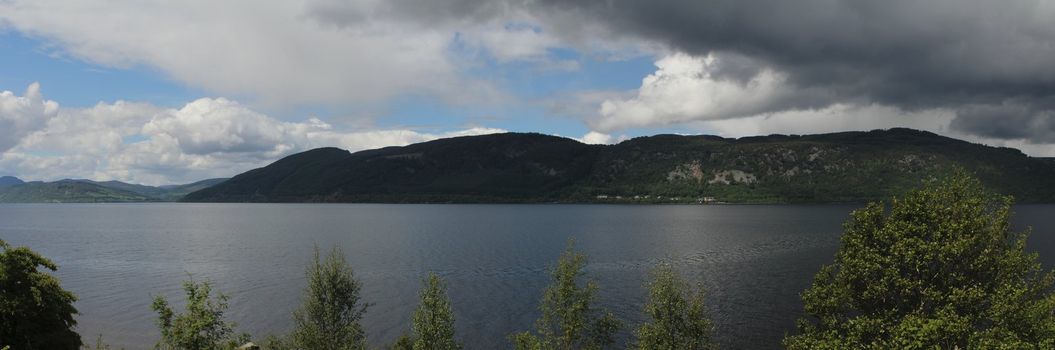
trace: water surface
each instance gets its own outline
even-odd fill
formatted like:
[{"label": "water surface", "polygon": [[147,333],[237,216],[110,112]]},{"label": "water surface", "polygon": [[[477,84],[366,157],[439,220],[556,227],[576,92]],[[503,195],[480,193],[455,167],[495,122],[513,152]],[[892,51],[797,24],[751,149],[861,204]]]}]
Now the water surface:
[{"label": "water surface", "polygon": [[[213,281],[216,289],[231,296],[229,317],[256,338],[290,329],[290,312],[298,305],[304,282],[303,272],[316,244],[324,248],[339,244],[364,285],[363,298],[372,304],[364,321],[371,345],[382,346],[406,331],[423,275],[433,270],[447,281],[457,320],[457,331],[468,349],[508,348],[507,334],[529,329],[538,315],[537,304],[548,278],[546,270],[557,258],[571,237],[590,260],[585,272],[600,284],[598,305],[610,309],[628,324],[619,341],[626,343],[631,329],[641,322],[649,272],[659,263],[671,264],[688,279],[707,288],[709,306],[722,348],[778,349],[785,333],[794,332],[794,320],[802,314],[798,294],[809,285],[818,267],[830,261],[837,248],[841,225],[855,205],[719,206],[666,205],[435,205],[319,204],[34,204],[0,205],[0,237],[15,245],[26,245],[57,261],[63,286],[79,295],[79,331],[87,342],[102,333],[109,342],[134,349],[151,347],[158,336],[149,306],[152,295],[165,295],[172,301],[181,299],[180,281],[189,278]],[[1018,206],[1015,221],[1035,227],[1030,245],[1049,267],[1055,259],[1055,205]]]}]

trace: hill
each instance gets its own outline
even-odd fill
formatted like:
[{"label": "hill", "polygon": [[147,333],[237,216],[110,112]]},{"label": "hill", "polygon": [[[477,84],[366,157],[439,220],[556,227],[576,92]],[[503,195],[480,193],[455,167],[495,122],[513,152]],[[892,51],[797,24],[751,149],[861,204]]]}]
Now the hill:
[{"label": "hill", "polygon": [[117,189],[109,188],[95,184],[69,180],[63,180],[54,182],[31,182],[8,186],[0,188],[0,202],[5,203],[82,203],[105,202],[138,202],[156,200],[137,193]]},{"label": "hill", "polygon": [[0,203],[71,203],[114,202],[142,202],[177,201],[187,194],[219,183],[227,179],[208,179],[189,184],[164,186],[150,186],[126,183],[118,181],[109,181],[101,182],[79,179],[66,179],[53,182],[43,182],[39,181],[27,182],[12,182],[8,185],[3,185],[0,181]]},{"label": "hill", "polygon": [[188,184],[155,186],[151,186],[136,184],[132,184],[119,181],[108,181],[100,182],[82,179],[70,181],[77,181],[91,183],[108,188],[121,190],[136,193],[160,201],[174,201],[178,200],[189,193],[206,188],[227,180],[226,178],[215,178],[203,180]]},{"label": "hill", "polygon": [[599,149],[568,139],[537,134],[497,134],[480,136],[443,139],[401,147],[391,147],[354,153],[334,148],[321,148],[286,157],[268,166],[241,174],[219,185],[189,194],[184,200],[190,201],[265,202],[271,201],[290,202],[312,201],[333,202],[359,201],[378,202],[464,202],[521,201],[541,198],[539,194],[553,193],[587,176]]},{"label": "hill", "polygon": [[186,195],[190,193],[210,187],[228,180],[227,178],[215,178],[211,179],[202,180],[187,184],[177,185],[167,185],[155,187],[161,191],[154,196],[164,201],[178,201]]},{"label": "hill", "polygon": [[8,176],[3,176],[1,177],[0,178],[0,187],[5,186],[15,185],[24,183],[25,182],[16,177]]},{"label": "hill", "polygon": [[632,139],[615,145],[588,145],[566,138],[536,134],[509,133],[443,139],[400,147],[391,147],[352,153],[334,148],[321,148],[289,156],[267,166],[244,173],[218,185],[186,195],[184,201],[229,202],[696,202],[711,201],[753,203],[862,201],[888,197],[961,167],[973,172],[985,183],[999,192],[1015,195],[1021,202],[1055,202],[1055,161],[1027,156],[1016,149],[991,147],[910,129],[892,129],[811,135],[773,135],[732,139],[713,136],[659,135]]}]

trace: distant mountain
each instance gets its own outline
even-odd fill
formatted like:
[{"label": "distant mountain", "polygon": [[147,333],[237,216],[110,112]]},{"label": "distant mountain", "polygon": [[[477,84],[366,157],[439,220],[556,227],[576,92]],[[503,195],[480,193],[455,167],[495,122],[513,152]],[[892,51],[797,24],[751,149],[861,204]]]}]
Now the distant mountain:
[{"label": "distant mountain", "polygon": [[156,187],[162,191],[162,192],[156,195],[156,197],[165,201],[175,201],[179,200],[188,194],[197,191],[214,186],[229,179],[226,178],[214,178],[199,181],[187,184],[177,185],[168,185]]},{"label": "distant mountain", "polygon": [[125,183],[118,181],[108,181],[102,182],[80,179],[68,179],[52,182],[20,182],[5,186],[0,185],[0,203],[51,203],[138,202],[177,201],[188,193],[220,183],[227,179],[209,179],[183,185],[157,186],[159,187]]},{"label": "distant mountain", "polygon": [[184,201],[276,201],[289,202],[312,201],[405,201],[414,202],[455,201],[483,202],[530,198],[560,190],[587,175],[598,149],[569,139],[536,134],[502,134],[444,139],[402,147],[392,147],[354,153],[334,148],[321,148],[286,157],[266,167],[249,171],[216,186],[189,194]]},{"label": "distant mountain", "polygon": [[131,202],[154,201],[157,200],[137,193],[101,186],[96,184],[71,180],[64,180],[53,182],[31,182],[15,185],[7,186],[0,188],[0,202],[5,203],[82,203],[105,202]]},{"label": "distant mountain", "polygon": [[188,193],[206,188],[227,180],[226,178],[215,178],[203,180],[188,184],[174,185],[152,186],[133,184],[117,181],[110,181],[100,182],[81,179],[72,181],[78,181],[96,184],[104,187],[132,192],[161,201],[174,201],[178,200]]},{"label": "distant mountain", "polygon": [[96,181],[84,179],[67,179],[61,181],[71,181],[89,183],[108,188],[113,189],[135,193],[148,197],[154,198],[158,198],[160,194],[164,193],[164,190],[158,187],[127,183],[119,181]]},{"label": "distant mountain", "polygon": [[733,139],[714,136],[661,135],[637,138],[614,145],[588,145],[566,138],[536,134],[511,133],[443,139],[401,147],[391,147],[352,153],[334,148],[322,148],[291,155],[265,167],[249,171],[220,184],[186,195],[184,201],[229,202],[692,202],[714,201],[759,203],[860,201],[889,197],[961,167],[973,172],[986,184],[999,192],[1015,195],[1021,202],[1055,202],[1055,161],[1029,157],[1015,149],[991,147],[945,137],[928,132],[900,129],[809,135],[774,135]]},{"label": "distant mountain", "polygon": [[16,177],[10,176],[3,176],[1,177],[0,178],[0,186],[6,186],[22,184],[25,182]]}]

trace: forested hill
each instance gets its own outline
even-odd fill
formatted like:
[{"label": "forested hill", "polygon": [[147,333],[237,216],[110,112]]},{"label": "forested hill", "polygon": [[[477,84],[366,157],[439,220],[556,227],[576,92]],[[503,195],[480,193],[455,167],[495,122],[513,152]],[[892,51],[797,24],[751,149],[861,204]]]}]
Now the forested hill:
[{"label": "forested hill", "polygon": [[1021,202],[1055,202],[1055,161],[1030,157],[1015,149],[990,147],[910,129],[893,129],[811,135],[774,135],[733,139],[713,136],[661,135],[635,138],[615,145],[587,145],[570,139],[538,134],[511,133],[443,139],[400,147],[392,147],[351,153],[337,148],[321,148],[289,156],[270,165],[244,173],[225,182],[187,195],[185,201],[222,202],[712,202],[738,202],[759,203],[859,201],[890,197],[961,167],[971,171],[995,191],[1013,195]]},{"label": "forested hill", "polygon": [[181,198],[188,193],[212,186],[227,179],[209,179],[182,185],[156,186],[149,186],[113,181],[102,182],[82,179],[68,179],[51,182],[35,181],[25,182],[15,177],[5,176],[0,178],[0,203],[85,203],[108,202],[142,202],[175,201]]}]

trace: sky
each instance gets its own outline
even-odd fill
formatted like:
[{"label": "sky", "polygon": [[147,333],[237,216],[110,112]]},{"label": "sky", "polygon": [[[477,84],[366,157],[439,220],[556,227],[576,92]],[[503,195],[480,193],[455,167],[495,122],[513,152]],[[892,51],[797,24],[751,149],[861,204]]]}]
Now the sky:
[{"label": "sky", "polygon": [[310,148],[333,146],[354,151],[448,137],[512,131],[547,133],[591,143],[616,143],[628,138],[663,133],[708,134],[732,137],[773,134],[797,134],[908,127],[995,146],[1015,147],[1034,157],[1055,155],[1055,0],[887,0],[650,0],[368,0],[210,1],[112,0],[0,0],[0,174],[35,180],[82,178],[160,185],[231,176]]}]

